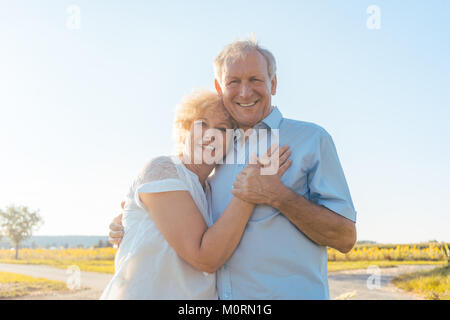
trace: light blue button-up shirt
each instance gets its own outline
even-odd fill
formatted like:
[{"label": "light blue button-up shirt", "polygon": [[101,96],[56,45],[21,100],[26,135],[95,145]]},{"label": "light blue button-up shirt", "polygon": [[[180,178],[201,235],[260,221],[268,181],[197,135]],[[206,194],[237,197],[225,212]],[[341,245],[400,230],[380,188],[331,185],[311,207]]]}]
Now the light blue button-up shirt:
[{"label": "light blue button-up shirt", "polygon": [[[230,258],[216,273],[219,299],[329,299],[329,293],[327,271],[327,247],[317,245],[309,239],[277,209],[264,205],[258,205],[252,214],[239,245]],[[283,118],[276,106],[265,119],[253,128],[279,129],[279,145],[289,145],[293,162],[282,178],[282,182],[296,193],[317,204],[325,207],[355,222],[356,214],[342,168],[331,136],[320,126],[310,123]],[[209,199],[213,221],[217,221],[232,199],[233,181],[247,164],[222,164],[216,168],[214,175],[210,177],[211,192]],[[235,152],[239,147],[239,143],[235,142]],[[248,163],[248,153],[245,161]]]}]

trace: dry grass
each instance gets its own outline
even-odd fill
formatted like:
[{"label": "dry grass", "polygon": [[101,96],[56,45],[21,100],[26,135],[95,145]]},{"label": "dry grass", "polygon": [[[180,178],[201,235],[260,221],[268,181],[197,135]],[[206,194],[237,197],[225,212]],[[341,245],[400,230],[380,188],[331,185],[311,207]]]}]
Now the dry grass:
[{"label": "dry grass", "polygon": [[401,289],[423,295],[428,299],[437,300],[450,300],[450,266],[448,265],[428,271],[422,271],[401,275],[393,279],[392,283]]},{"label": "dry grass", "polygon": [[64,282],[32,277],[13,273],[5,272],[0,272],[0,298],[14,298],[23,296],[48,294],[56,291],[60,292],[69,290]]}]

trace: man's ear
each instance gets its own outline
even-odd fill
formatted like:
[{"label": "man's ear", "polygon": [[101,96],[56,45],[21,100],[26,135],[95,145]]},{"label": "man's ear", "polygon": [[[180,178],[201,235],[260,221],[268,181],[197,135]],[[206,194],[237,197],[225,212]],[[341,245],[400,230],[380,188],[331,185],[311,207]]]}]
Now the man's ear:
[{"label": "man's ear", "polygon": [[220,84],[216,78],[214,81],[214,82],[217,93],[220,96],[222,96],[222,90]]},{"label": "man's ear", "polygon": [[276,73],[271,81],[271,94],[274,95],[276,94],[277,82],[277,78]]}]

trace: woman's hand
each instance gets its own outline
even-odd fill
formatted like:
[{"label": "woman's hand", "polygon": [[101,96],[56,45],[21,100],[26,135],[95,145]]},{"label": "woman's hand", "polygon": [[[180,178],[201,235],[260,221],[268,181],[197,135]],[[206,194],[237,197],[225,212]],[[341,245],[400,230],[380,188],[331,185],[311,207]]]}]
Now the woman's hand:
[{"label": "woman's hand", "polygon": [[[277,192],[282,184],[281,178],[291,165],[292,160],[288,160],[290,154],[289,147],[286,145],[278,149],[278,145],[273,145],[262,158],[256,158],[254,154],[250,163],[241,173],[239,173],[233,185],[234,187],[232,191],[233,195],[245,201],[256,204],[270,204],[272,199],[276,199],[277,195]],[[264,169],[268,167],[273,167],[273,155],[279,152],[278,165],[277,171],[271,170],[271,174],[264,174]]]},{"label": "woman's hand", "polygon": [[[110,230],[109,235],[109,242],[114,245],[115,248],[118,248],[123,238],[124,234],[124,229],[122,223],[122,213],[114,218],[109,227]],[[124,209],[125,202],[123,201],[121,204],[122,209]]]}]

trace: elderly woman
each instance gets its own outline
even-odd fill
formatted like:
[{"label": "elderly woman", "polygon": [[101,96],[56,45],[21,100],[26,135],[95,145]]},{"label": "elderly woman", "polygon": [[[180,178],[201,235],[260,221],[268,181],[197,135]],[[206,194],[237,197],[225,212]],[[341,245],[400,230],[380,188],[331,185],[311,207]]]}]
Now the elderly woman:
[{"label": "elderly woman", "polygon": [[[238,245],[246,225],[254,208],[253,204],[234,198],[218,221],[212,225],[207,198],[209,188],[207,179],[217,163],[221,162],[232,139],[232,135],[226,135],[227,129],[235,129],[235,123],[223,106],[220,98],[214,93],[207,91],[198,91],[192,93],[183,99],[176,112],[175,127],[178,155],[170,157],[166,156],[157,157],[149,162],[131,185],[124,205],[123,222],[125,234],[115,259],[115,274],[103,293],[100,299],[217,299],[215,271],[224,264]],[[280,148],[280,176],[287,170],[289,150]]]}]

